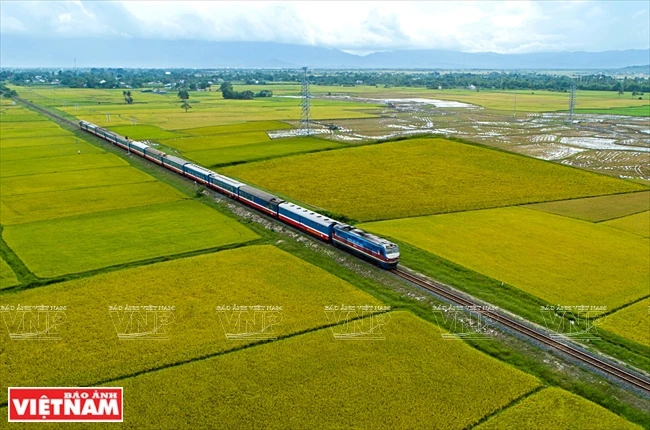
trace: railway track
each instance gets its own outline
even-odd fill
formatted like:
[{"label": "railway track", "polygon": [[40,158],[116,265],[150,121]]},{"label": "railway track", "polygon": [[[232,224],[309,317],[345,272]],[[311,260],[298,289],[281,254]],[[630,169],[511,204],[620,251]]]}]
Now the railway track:
[{"label": "railway track", "polygon": [[615,364],[607,362],[577,348],[560,341],[539,330],[530,327],[514,319],[496,311],[485,307],[482,303],[476,302],[453,291],[441,284],[421,278],[398,267],[392,270],[393,274],[443,298],[458,306],[470,307],[475,311],[507,328],[552,348],[596,369],[605,374],[616,378],[650,395],[650,380],[640,375],[635,374]]},{"label": "railway track", "polygon": [[[479,313],[509,329],[514,331],[562,353],[582,363],[590,366],[605,374],[624,382],[646,394],[650,394],[650,380],[640,375],[635,374],[616,364],[605,361],[575,347],[564,343],[539,330],[528,326],[504,314],[485,307],[482,303],[475,301],[456,292],[440,283],[422,278],[412,274],[399,267],[391,271],[394,275],[449,301],[453,304],[474,309],[473,311]],[[70,126],[77,127],[77,123],[23,99],[17,98],[16,99],[38,111]]]},{"label": "railway track", "polygon": [[33,103],[18,97],[13,97],[22,103],[27,105],[36,110],[61,122],[63,122],[74,127],[78,127],[78,124],[74,121],[65,118],[37,105]]}]

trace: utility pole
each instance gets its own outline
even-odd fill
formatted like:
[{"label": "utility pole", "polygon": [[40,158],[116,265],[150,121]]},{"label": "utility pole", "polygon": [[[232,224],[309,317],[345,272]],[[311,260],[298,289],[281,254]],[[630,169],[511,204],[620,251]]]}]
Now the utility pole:
[{"label": "utility pole", "polygon": [[311,124],[310,101],[311,97],[310,90],[310,84],[308,78],[307,72],[308,68],[303,66],[303,78],[301,86],[301,94],[302,98],[301,103],[302,108],[300,121],[302,133],[307,135],[311,135]]},{"label": "utility pole", "polygon": [[575,91],[576,89],[575,84],[575,80],[572,80],[570,91],[569,106],[569,122],[572,123],[573,121],[574,112],[575,108]]}]

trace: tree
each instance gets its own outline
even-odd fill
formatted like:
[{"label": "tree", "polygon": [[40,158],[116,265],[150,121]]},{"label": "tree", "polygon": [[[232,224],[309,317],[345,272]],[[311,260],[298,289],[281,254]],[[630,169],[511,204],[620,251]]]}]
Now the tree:
[{"label": "tree", "polygon": [[188,103],[188,101],[187,100],[184,100],[183,105],[182,103],[181,107],[186,110],[185,111],[187,114],[188,110],[189,109],[193,107]]},{"label": "tree", "polygon": [[132,104],[133,102],[133,98],[132,98],[130,90],[126,91],[127,90],[123,91],[123,95],[124,99],[127,104]]},{"label": "tree", "polygon": [[0,83],[0,93],[6,98],[17,97],[18,95],[16,91],[12,89],[10,89],[4,86],[4,84]]},{"label": "tree", "polygon": [[234,98],[233,95],[234,91],[231,83],[226,81],[221,84],[220,89],[222,93],[223,98],[228,99]]},{"label": "tree", "polygon": [[189,98],[190,97],[188,91],[184,89],[181,89],[178,93],[178,97],[182,100],[187,101]]}]

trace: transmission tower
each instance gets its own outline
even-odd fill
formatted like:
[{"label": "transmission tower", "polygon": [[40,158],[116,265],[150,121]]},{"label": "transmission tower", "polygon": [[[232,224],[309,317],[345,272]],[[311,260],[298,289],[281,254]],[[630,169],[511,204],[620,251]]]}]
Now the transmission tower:
[{"label": "transmission tower", "polygon": [[310,125],[311,121],[310,102],[311,97],[310,90],[310,84],[308,78],[307,71],[307,67],[303,67],[303,78],[301,86],[301,93],[302,99],[301,104],[302,108],[300,121],[302,132],[303,134],[310,135],[311,133],[311,129]]},{"label": "transmission tower", "polygon": [[575,81],[572,80],[570,91],[569,108],[569,122],[572,122],[575,108]]}]

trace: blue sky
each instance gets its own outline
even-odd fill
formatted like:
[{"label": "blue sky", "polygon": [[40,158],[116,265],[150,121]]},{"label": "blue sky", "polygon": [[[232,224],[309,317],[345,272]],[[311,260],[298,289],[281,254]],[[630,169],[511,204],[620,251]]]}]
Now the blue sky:
[{"label": "blue sky", "polygon": [[469,2],[422,2],[188,2],[139,2],[57,1],[35,2],[2,1],[0,12],[0,34],[26,35],[51,40],[73,37],[213,40],[218,41],[267,41],[336,48],[355,53],[400,49],[443,49],[482,52],[516,53],[554,51],[599,51],[621,49],[648,49],[650,42],[649,1],[615,1]]}]

